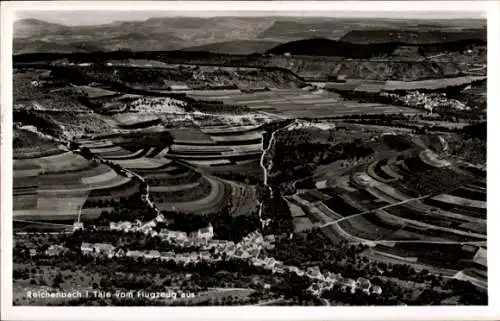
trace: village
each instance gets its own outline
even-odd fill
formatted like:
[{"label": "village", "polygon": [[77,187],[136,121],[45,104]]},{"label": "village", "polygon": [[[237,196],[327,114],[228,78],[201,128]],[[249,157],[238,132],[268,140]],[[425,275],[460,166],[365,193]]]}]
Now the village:
[{"label": "village", "polygon": [[416,91],[412,91],[403,96],[397,94],[385,92],[381,93],[382,97],[388,97],[394,99],[400,103],[410,107],[424,108],[432,113],[434,110],[439,109],[466,110],[470,110],[470,108],[463,103],[455,99],[451,99],[447,97],[445,93],[427,93]]},{"label": "village", "polygon": [[[80,248],[81,254],[88,256],[114,258],[126,257],[145,260],[173,261],[177,264],[185,266],[191,263],[204,262],[217,262],[232,259],[244,260],[254,266],[263,268],[277,274],[293,273],[300,277],[307,277],[312,283],[308,289],[309,294],[320,298],[324,291],[330,290],[337,285],[341,291],[354,293],[359,290],[366,294],[380,295],[382,291],[380,286],[372,285],[369,279],[360,277],[356,280],[325,270],[321,271],[318,266],[310,266],[304,270],[296,266],[286,265],[272,257],[266,255],[264,250],[273,250],[275,243],[274,235],[263,236],[258,230],[249,234],[237,243],[225,240],[214,239],[214,232],[211,223],[206,227],[190,233],[162,228],[158,233],[154,228],[158,222],[166,222],[162,215],[155,219],[142,225],[139,219],[135,222],[110,222],[109,230],[128,233],[141,232],[153,237],[158,237],[164,241],[182,248],[198,248],[199,250],[191,252],[177,253],[173,251],[161,252],[157,250],[137,250],[120,248],[108,243],[91,243],[83,242]],[[61,245],[52,245],[43,253],[48,256],[58,256],[70,250]],[[75,223],[74,232],[83,228],[83,223]],[[36,249],[30,252],[31,256],[37,255]]]}]

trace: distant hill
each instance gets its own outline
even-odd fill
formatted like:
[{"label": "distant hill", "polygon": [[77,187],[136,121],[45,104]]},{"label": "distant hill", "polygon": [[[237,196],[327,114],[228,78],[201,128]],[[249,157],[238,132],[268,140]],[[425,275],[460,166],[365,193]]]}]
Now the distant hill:
[{"label": "distant hill", "polygon": [[[334,40],[350,41],[342,37],[356,30],[356,33],[352,35],[362,34],[366,31],[370,32],[369,35],[380,36],[375,35],[380,31],[398,31],[402,30],[419,32],[424,33],[435,31],[448,32],[459,32],[465,29],[481,29],[486,30],[486,20],[470,19],[450,19],[446,20],[392,19],[356,18],[318,18],[298,17],[294,19],[283,19],[277,18],[271,27],[259,34],[258,39],[269,39],[285,41],[291,41],[312,38],[326,38]],[[378,40],[374,42],[382,42],[397,41],[397,39],[391,39],[387,38],[384,40]]]},{"label": "distant hill", "polygon": [[[88,26],[70,26],[33,19],[22,19],[14,22],[14,54],[61,51],[66,52],[75,50],[86,52],[91,48],[106,51],[125,49],[137,51],[180,50],[184,48],[191,50],[208,50],[217,53],[226,53],[243,54],[267,51],[269,45],[310,38],[323,38],[338,40],[345,36],[355,42],[361,37],[352,30],[362,30],[361,35],[368,30],[408,30],[417,32],[438,31],[442,32],[466,30],[482,27],[485,22],[481,20],[424,20],[356,19],[308,17],[268,17],[213,17],[209,18],[177,17],[152,18],[144,21],[119,21],[107,24]],[[375,37],[371,42],[380,42],[381,34],[369,33],[370,37]]]},{"label": "distant hill", "polygon": [[205,45],[188,47],[181,50],[188,51],[203,51],[215,53],[228,54],[232,54],[247,55],[255,53],[263,53],[272,48],[282,43],[277,41],[261,40],[234,40],[236,41],[231,41],[215,43]]},{"label": "distant hill", "polygon": [[442,31],[437,29],[429,31],[403,30],[384,29],[376,30],[354,30],[349,32],[339,40],[352,43],[365,44],[395,42],[399,42],[407,44],[422,44],[460,41],[465,40],[480,40],[485,41],[487,40],[486,29],[468,29],[456,31]]},{"label": "distant hill", "polygon": [[228,42],[236,40],[254,38],[273,23],[273,18],[252,18],[226,17],[204,18],[172,18],[154,18],[144,21],[135,21],[115,22],[108,24],[92,26],[68,26],[50,23],[35,19],[24,19],[14,22],[14,53],[45,52],[53,52],[60,49],[71,50],[72,47],[85,48],[98,48],[103,51],[110,51],[120,49],[129,49],[133,51],[176,50],[191,46],[197,46],[221,42]]},{"label": "distant hill", "polygon": [[391,42],[371,43],[367,44],[363,43],[352,43],[343,41],[339,41],[322,38],[309,39],[294,41],[279,45],[267,51],[267,53],[280,55],[288,53],[292,55],[323,56],[329,56],[349,58],[369,58],[377,56],[388,55],[392,54],[396,49],[402,46],[417,46],[421,52],[453,51],[459,51],[473,45],[483,45],[486,43],[481,40],[466,40],[438,43],[411,44],[400,42]]}]

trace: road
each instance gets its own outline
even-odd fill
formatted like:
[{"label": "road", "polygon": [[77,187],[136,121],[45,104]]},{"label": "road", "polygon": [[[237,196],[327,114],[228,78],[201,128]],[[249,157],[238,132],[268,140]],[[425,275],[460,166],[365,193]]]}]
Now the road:
[{"label": "road", "polygon": [[401,205],[409,202],[423,199],[432,196],[432,194],[427,194],[429,195],[419,196],[421,197],[407,199],[403,201],[386,205],[376,209],[370,210],[365,211],[360,213],[349,216],[344,217],[339,219],[332,222],[325,223],[323,224],[318,227],[322,228],[335,224],[337,224],[343,221],[351,219],[355,217],[371,213],[373,213],[379,210],[383,210],[392,207]]},{"label": "road", "polygon": [[[268,173],[271,169],[272,165],[272,161],[268,166],[270,167],[268,169],[264,164],[265,157],[268,151],[272,148],[275,138],[275,134],[281,130],[286,129],[295,124],[299,122],[296,120],[285,127],[279,128],[272,132],[271,137],[269,141],[266,149],[264,149],[264,137],[261,138],[262,144],[262,154],[260,160],[260,165],[263,170],[264,176],[264,182],[263,180],[264,185],[268,187],[270,193],[270,197],[273,198],[273,193],[272,189],[268,184]],[[262,200],[259,205],[259,218],[262,224],[262,229],[267,225],[269,221],[262,219],[262,212],[264,204]]]}]

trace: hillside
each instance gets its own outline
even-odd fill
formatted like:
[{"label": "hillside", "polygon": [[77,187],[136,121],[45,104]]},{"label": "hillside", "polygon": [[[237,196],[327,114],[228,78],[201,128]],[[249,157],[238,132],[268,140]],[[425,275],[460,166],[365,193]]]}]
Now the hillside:
[{"label": "hillside", "polygon": [[245,55],[249,55],[255,53],[263,53],[272,48],[273,48],[281,43],[277,41],[261,40],[237,40],[233,41],[221,42],[198,46],[193,46],[182,49],[184,51],[203,51],[215,53],[226,54]]},{"label": "hillside", "polygon": [[229,17],[203,18],[172,18],[154,18],[143,21],[137,21],[115,22],[108,24],[92,26],[68,26],[50,23],[35,19],[24,19],[14,22],[14,53],[43,52],[54,52],[59,49],[65,52],[69,52],[73,50],[87,52],[86,48],[96,48],[103,51],[110,51],[120,49],[129,49],[133,51],[156,50],[173,50],[193,46],[203,45],[212,43],[254,38],[273,23],[273,18],[249,18]]},{"label": "hillside", "polygon": [[428,31],[406,30],[395,30],[391,29],[379,30],[354,30],[349,32],[340,39],[340,41],[363,44],[361,43],[371,43],[369,44],[392,42],[400,42],[408,44],[426,44],[467,40],[479,40],[486,41],[486,28],[482,29],[469,29],[457,31],[446,31],[436,30]]},{"label": "hillside", "polygon": [[[332,40],[324,38],[313,38],[311,39],[299,40],[281,44],[267,51],[267,53],[280,55],[287,53],[294,55],[321,56],[329,56],[349,58],[360,58],[364,59],[369,58],[390,55],[397,49],[403,46],[408,47],[418,47],[417,53],[434,52],[450,51],[453,52],[462,51],[471,46],[484,45],[486,41],[479,39],[463,39],[445,42],[425,43],[414,43],[410,44],[399,41],[385,42],[375,42],[367,44],[363,43],[354,43]],[[403,33],[409,39],[413,33]],[[372,39],[368,36],[367,39]]]}]

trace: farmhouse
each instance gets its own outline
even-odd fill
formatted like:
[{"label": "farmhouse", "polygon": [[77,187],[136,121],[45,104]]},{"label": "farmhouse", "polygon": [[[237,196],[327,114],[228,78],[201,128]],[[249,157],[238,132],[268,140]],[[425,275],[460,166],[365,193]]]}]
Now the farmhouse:
[{"label": "farmhouse", "polygon": [[94,253],[94,247],[93,245],[89,243],[83,242],[81,246],[81,253],[84,255],[89,255]]}]

